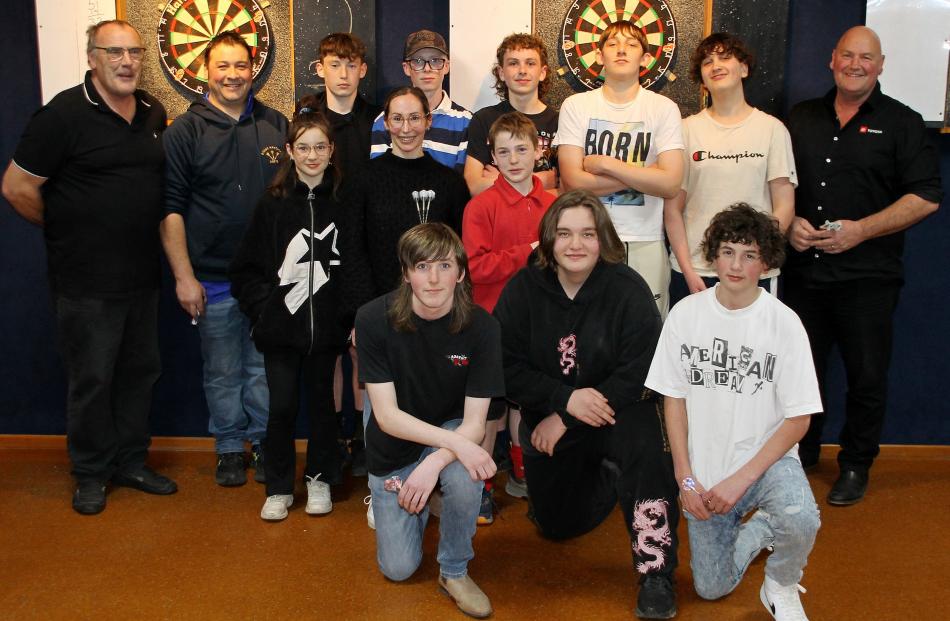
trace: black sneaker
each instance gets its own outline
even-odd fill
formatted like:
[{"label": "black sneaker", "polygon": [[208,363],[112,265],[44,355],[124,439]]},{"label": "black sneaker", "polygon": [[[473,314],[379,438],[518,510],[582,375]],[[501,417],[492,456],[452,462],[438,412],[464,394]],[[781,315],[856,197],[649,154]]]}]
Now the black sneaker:
[{"label": "black sneaker", "polygon": [[636,614],[639,618],[654,619],[664,619],[673,618],[677,613],[674,588],[671,577],[664,574],[651,573],[641,577],[640,588],[637,600]]},{"label": "black sneaker", "polygon": [[77,487],[73,495],[72,506],[76,512],[85,515],[93,515],[101,512],[105,509],[106,500],[105,485],[99,481],[91,480],[77,481]]},{"label": "black sneaker", "polygon": [[249,467],[255,470],[254,476],[254,480],[259,483],[266,483],[266,476],[264,462],[264,453],[261,445],[254,445],[252,449],[251,457]]},{"label": "black sneaker", "polygon": [[365,448],[362,440],[358,439],[353,439],[350,444],[350,451],[352,459],[351,464],[351,475],[355,477],[366,477],[368,473],[366,463],[366,457]]},{"label": "black sneaker", "polygon": [[222,486],[240,486],[246,484],[246,477],[244,457],[243,452],[219,453],[216,469],[215,476],[216,483]]},{"label": "black sneaker", "polygon": [[159,495],[168,495],[177,492],[177,484],[172,480],[158,473],[146,466],[142,466],[139,470],[128,472],[123,472],[117,473],[113,476],[112,481],[113,485],[133,488],[147,493]]}]

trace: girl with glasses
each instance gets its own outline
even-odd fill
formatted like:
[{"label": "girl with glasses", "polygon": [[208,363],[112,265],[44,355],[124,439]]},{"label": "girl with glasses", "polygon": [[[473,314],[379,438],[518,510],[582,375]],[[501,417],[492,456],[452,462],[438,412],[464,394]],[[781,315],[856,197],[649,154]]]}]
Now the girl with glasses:
[{"label": "girl with glasses", "polygon": [[285,519],[294,499],[295,448],[294,433],[302,377],[308,393],[309,433],[304,477],[307,490],[306,512],[314,516],[332,511],[330,487],[342,482],[337,420],[333,400],[333,375],[336,358],[346,347],[357,305],[370,296],[362,294],[368,280],[354,251],[359,249],[346,197],[353,195],[342,181],[342,173],[335,160],[332,130],[324,114],[301,107],[289,127],[285,149],[287,158],[257,207],[230,270],[233,294],[252,322],[252,339],[263,354],[270,393],[270,413],[265,443],[266,497],[260,518],[273,521]]}]

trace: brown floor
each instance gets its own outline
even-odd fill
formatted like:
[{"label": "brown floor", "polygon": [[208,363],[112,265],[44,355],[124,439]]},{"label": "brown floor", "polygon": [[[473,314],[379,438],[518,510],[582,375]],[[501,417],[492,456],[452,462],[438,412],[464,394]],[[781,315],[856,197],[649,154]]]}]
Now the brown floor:
[{"label": "brown floor", "polygon": [[[94,517],[76,515],[69,506],[72,484],[62,448],[27,449],[29,441],[0,442],[0,619],[464,619],[436,589],[436,521],[428,528],[423,565],[414,577],[404,584],[389,583],[375,568],[375,540],[365,521],[364,479],[346,483],[329,516],[313,518],[303,512],[300,493],[287,521],[266,524],[258,516],[264,497],[263,487],[251,481],[242,488],[224,489],[213,484],[214,457],[210,452],[153,450],[152,465],[176,479],[181,491],[172,497],[155,497],[122,487],[109,492],[107,511]],[[809,590],[802,598],[811,619],[950,619],[950,448],[900,448],[886,449],[873,471],[869,497],[851,508],[829,507],[823,500],[837,471],[829,451],[810,478],[821,508],[823,525],[802,584]],[[628,541],[619,510],[594,532],[568,543],[552,543],[539,538],[525,516],[525,503],[500,493],[497,523],[479,529],[470,573],[492,599],[496,619],[631,619],[635,593]],[[719,602],[704,602],[692,592],[687,545],[683,544],[677,578],[680,620],[769,620],[757,597],[765,562],[760,556],[735,592]]]}]

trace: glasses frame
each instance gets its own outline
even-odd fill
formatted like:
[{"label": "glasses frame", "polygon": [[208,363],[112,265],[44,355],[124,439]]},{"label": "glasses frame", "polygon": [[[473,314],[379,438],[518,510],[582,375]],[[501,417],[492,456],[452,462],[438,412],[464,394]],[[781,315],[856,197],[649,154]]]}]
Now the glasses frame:
[{"label": "glasses frame", "polygon": [[141,61],[144,57],[147,48],[143,46],[128,47],[114,46],[104,47],[95,45],[93,49],[104,51],[107,57],[110,62],[120,62],[127,53],[131,61]]},{"label": "glasses frame", "polygon": [[332,153],[333,145],[332,143],[320,143],[322,144],[312,145],[294,144],[292,149],[299,157],[308,157],[311,153],[315,153],[318,157],[327,157]]},{"label": "glasses frame", "polygon": [[[427,65],[431,71],[441,71],[449,60],[446,58],[436,58],[428,59],[417,57],[404,59],[404,62],[407,63],[412,70],[418,72],[425,72]],[[438,63],[442,66],[435,67],[433,63]]]},{"label": "glasses frame", "polygon": [[386,117],[387,125],[393,128],[401,128],[408,123],[409,127],[416,128],[423,126],[427,119],[432,115],[431,114],[420,114],[417,120],[413,121],[413,115],[415,114],[403,117],[398,121],[393,120],[391,116]]}]

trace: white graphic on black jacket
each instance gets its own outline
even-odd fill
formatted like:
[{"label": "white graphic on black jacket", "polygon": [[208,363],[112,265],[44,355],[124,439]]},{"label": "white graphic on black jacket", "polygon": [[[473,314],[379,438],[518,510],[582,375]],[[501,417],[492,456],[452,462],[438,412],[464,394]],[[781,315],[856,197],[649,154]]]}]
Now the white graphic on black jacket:
[{"label": "white graphic on black jacket", "polygon": [[[294,315],[308,299],[308,273],[311,264],[310,259],[312,252],[310,241],[310,232],[303,227],[291,240],[287,247],[284,258],[278,273],[280,286],[296,283],[285,296],[284,301],[289,312]],[[337,243],[338,231],[335,224],[331,222],[322,232],[313,234],[313,244],[322,242],[332,235],[330,241],[332,255],[338,258],[328,260],[329,266],[340,265]],[[314,260],[312,282],[310,294],[316,294],[323,285],[329,281],[328,271],[319,260]]]}]

